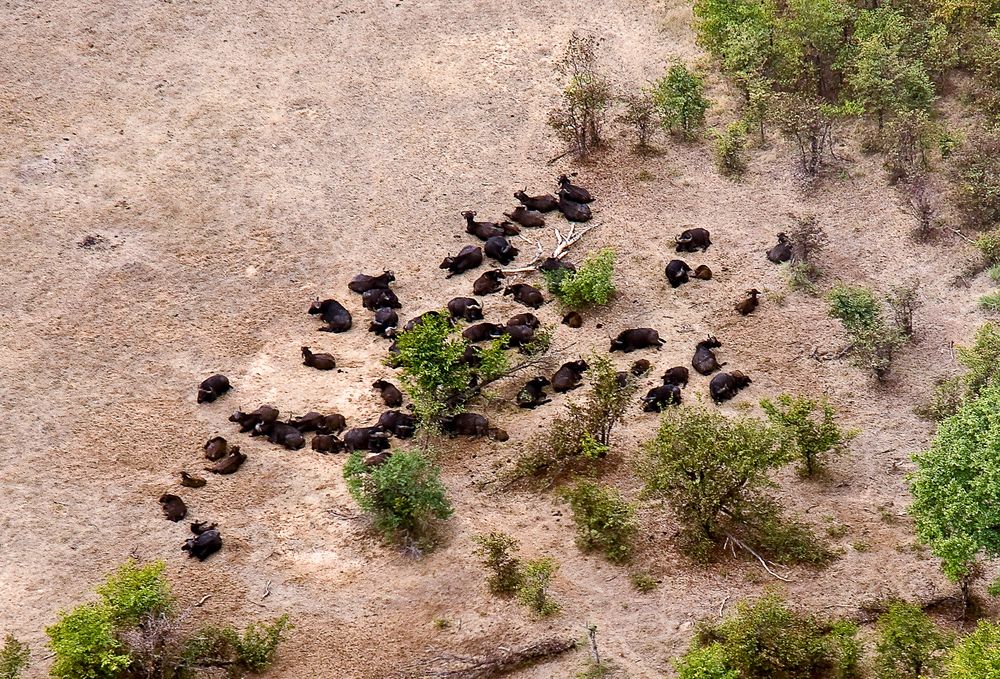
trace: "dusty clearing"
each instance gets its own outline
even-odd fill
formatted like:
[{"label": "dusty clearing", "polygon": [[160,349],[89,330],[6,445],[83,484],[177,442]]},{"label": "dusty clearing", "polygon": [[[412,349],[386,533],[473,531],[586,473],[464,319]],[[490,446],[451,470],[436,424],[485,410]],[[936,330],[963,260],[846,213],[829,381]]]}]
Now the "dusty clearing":
[{"label": "dusty clearing", "polygon": [[[964,260],[961,247],[910,243],[912,223],[876,160],[844,146],[844,165],[807,193],[783,141],[756,153],[746,180],[735,184],[715,174],[708,146],[668,144],[661,156],[637,159],[620,139],[592,165],[545,164],[561,150],[543,123],[558,89],[551,65],[573,28],[602,36],[602,62],[618,84],[631,87],[660,74],[671,56],[699,60],[685,5],[673,3],[470,0],[216,2],[141,0],[125,3],[14,0],[0,9],[0,178],[0,405],[9,416],[0,433],[0,631],[13,631],[45,657],[43,629],[129,554],[163,559],[184,603],[212,594],[194,618],[246,620],[289,612],[297,626],[272,677],[385,677],[430,649],[461,651],[553,633],[582,636],[587,622],[599,626],[603,651],[632,677],[662,677],[700,618],[718,615],[721,602],[761,591],[770,582],[748,561],[696,569],[677,554],[670,515],[652,506],[641,511],[647,537],[629,568],[578,551],[566,510],[548,495],[479,493],[473,483],[525,447],[565,399],[528,414],[509,408],[490,413],[512,436],[507,444],[446,444],[442,465],[457,510],[441,550],[415,563],[386,548],[328,509],[354,510],[340,475],[344,457],[283,451],[256,440],[241,441],[250,459],[241,472],[184,494],[193,516],[220,522],[226,543],[223,552],[201,565],[178,550],[187,528],[164,521],[156,501],[183,468],[200,468],[200,444],[212,434],[236,435],[225,417],[237,407],[269,402],[289,413],[338,409],[354,424],[371,422],[382,409],[368,385],[381,375],[385,344],[363,330],[368,314],[344,286],[357,271],[394,268],[405,318],[438,306],[472,286],[468,275],[444,281],[437,262],[465,242],[459,210],[499,217],[516,188],[548,189],[559,171],[575,170],[599,198],[595,228],[571,257],[608,244],[620,250],[619,298],[577,332],[559,326],[557,345],[575,343],[562,360],[606,346],[606,334],[639,324],[659,328],[669,344],[652,358],[657,369],[687,363],[693,343],[711,331],[724,342],[723,358],[755,381],[727,410],[784,391],[828,395],[861,435],[823,483],[781,478],[787,503],[820,528],[832,520],[848,525],[844,556],[825,570],[794,569],[787,591],[807,608],[830,611],[888,591],[914,597],[947,587],[934,562],[912,551],[904,477],[909,453],[926,445],[931,428],[911,413],[934,378],[956,369],[950,347],[979,325],[975,290],[949,284]],[[810,353],[842,348],[843,335],[818,298],[790,292],[783,306],[768,298],[749,319],[730,310],[747,287],[784,292],[782,273],[762,258],[775,233],[805,213],[815,214],[832,240],[823,262],[828,280],[867,281],[881,289],[914,275],[924,284],[917,343],[905,351],[891,385],[880,389],[844,360],[818,362]],[[525,555],[553,554],[562,564],[554,589],[563,614],[541,623],[514,603],[492,599],[472,555],[471,536],[494,527],[520,536]],[[662,274],[673,236],[684,225],[708,226],[716,243],[703,258],[718,274],[711,283],[670,290]],[[633,496],[639,489],[628,464],[657,423],[637,409],[617,443],[622,463],[610,476]],[[304,310],[316,295],[335,296],[355,311],[356,329],[345,335],[321,334]],[[237,389],[214,405],[196,406],[193,387],[216,370],[229,374]],[[344,371],[322,374],[301,366],[297,348],[306,344],[336,354]],[[572,677],[587,657],[582,649],[519,677]],[[629,585],[629,569],[650,571],[662,584],[648,595]],[[523,310],[498,296],[484,302],[491,321]],[[551,302],[538,315],[556,324],[561,311]],[[706,380],[694,380],[685,397],[706,393]],[[48,661],[40,661],[28,676],[44,677]],[[77,245],[88,235],[101,237],[91,248]]]}]

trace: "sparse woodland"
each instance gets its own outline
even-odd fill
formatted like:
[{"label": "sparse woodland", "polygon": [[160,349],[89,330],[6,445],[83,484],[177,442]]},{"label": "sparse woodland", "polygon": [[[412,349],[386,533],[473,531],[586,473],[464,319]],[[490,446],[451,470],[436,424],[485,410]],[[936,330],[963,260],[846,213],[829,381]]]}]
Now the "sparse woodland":
[{"label": "sparse woodland", "polygon": [[[550,624],[564,632],[516,641],[485,637],[479,647],[430,651],[397,668],[403,677],[490,677],[542,666],[573,654],[576,677],[631,676],[603,647],[617,642],[615,629],[595,626],[567,596],[579,572],[562,567],[568,556],[530,542],[499,521],[495,530],[470,509],[507,495],[559,514],[561,528],[589,567],[629,582],[638,607],[660,584],[644,567],[653,548],[671,569],[759,583],[762,595],[721,601],[717,615],[684,628],[686,649],[649,663],[680,679],[905,678],[984,679],[1000,676],[1000,571],[1000,325],[1000,288],[977,299],[982,327],[953,348],[960,373],[936,382],[922,373],[924,399],[912,408],[934,430],[925,449],[912,455],[905,480],[911,497],[905,513],[884,515],[912,530],[913,556],[940,564],[941,590],[927,600],[905,600],[880,587],[861,602],[799,602],[781,587],[836,567],[846,556],[843,524],[816,520],[823,490],[836,487],[854,445],[872,432],[853,426],[852,412],[817,389],[788,389],[730,345],[624,321],[632,291],[621,272],[639,246],[611,236],[598,245],[605,200],[593,176],[613,152],[638,163],[672,148],[696,149],[728,186],[781,157],[805,195],[852,176],[852,156],[837,154],[844,139],[885,170],[879,177],[913,218],[909,242],[962,252],[969,266],[954,273],[954,286],[1000,279],[1000,0],[693,0],[693,27],[703,58],[663,63],[661,76],[649,82],[617,82],[600,35],[574,31],[566,44],[552,45],[559,93],[545,119],[563,176],[549,188],[530,187],[512,221],[481,221],[463,206],[436,199],[462,241],[433,273],[438,281],[460,279],[465,295],[417,309],[392,292],[409,273],[386,259],[384,275],[354,277],[349,294],[339,287],[308,309],[330,334],[332,354],[304,352],[308,369],[349,372],[358,365],[335,358],[341,333],[373,333],[366,360],[394,383],[376,388],[388,409],[374,424],[349,411],[281,419],[266,406],[226,418],[210,402],[232,403],[239,381],[203,381],[197,400],[246,447],[266,440],[275,455],[312,455],[338,472],[351,506],[304,506],[350,526],[359,547],[353,559],[393,553],[407,568],[441,556],[473,562],[481,599],[468,609],[505,611],[530,625]],[[759,306],[783,307],[791,297],[822,311],[837,348],[806,360],[833,361],[852,375],[853,390],[886,395],[898,387],[898,367],[924,340],[927,283],[919,270],[888,285],[860,279],[831,254],[831,225],[808,213],[784,217],[756,258],[781,270],[782,290],[749,280],[746,299],[718,300],[712,285],[739,265],[688,266],[725,247],[717,234],[684,232],[652,254],[665,305],[683,284],[720,309],[719,326],[753,327]],[[1,620],[0,679],[21,678],[44,655],[51,675],[68,679],[176,679],[266,672],[296,637],[296,612],[239,629],[228,623],[192,627],[186,618],[199,604],[180,605],[159,561],[128,561],[102,584],[81,582],[80,598],[95,584],[97,597],[52,617],[47,648],[28,648]],[[179,522],[199,487],[227,483],[247,458],[222,438],[220,457],[211,457],[208,480],[187,473],[159,500],[167,519]],[[193,523],[184,549],[211,567],[228,528]],[[695,353],[689,367],[660,361],[660,346],[681,341]],[[475,460],[482,450],[503,451],[459,478],[450,462]],[[505,322],[489,309],[509,296],[520,312]],[[575,339],[580,326],[601,328],[600,344]],[[525,412],[538,427],[508,444]],[[854,556],[871,548],[860,537],[850,548]],[[218,542],[201,553],[207,530]],[[448,579],[441,567],[420,577]],[[475,502],[451,497],[460,486]]]}]

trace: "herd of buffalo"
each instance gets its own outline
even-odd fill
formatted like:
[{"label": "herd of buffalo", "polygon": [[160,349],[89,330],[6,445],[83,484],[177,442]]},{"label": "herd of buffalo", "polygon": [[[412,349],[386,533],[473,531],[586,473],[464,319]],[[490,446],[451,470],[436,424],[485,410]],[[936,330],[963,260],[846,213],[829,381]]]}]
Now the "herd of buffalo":
[{"label": "herd of buffalo", "polygon": [[[383,378],[371,384],[387,408],[373,425],[349,428],[343,414],[311,412],[282,421],[277,408],[265,404],[251,412],[236,411],[228,418],[242,432],[293,451],[306,447],[306,434],[312,433],[310,448],[322,454],[365,451],[364,464],[377,467],[390,457],[391,437],[403,439],[413,436],[418,423],[416,416],[400,411],[404,401],[401,390]],[[476,344],[507,336],[509,346],[521,349],[533,341],[542,322],[530,312],[516,314],[503,324],[484,321],[484,304],[474,297],[456,297],[447,303],[446,312],[430,311],[410,319],[400,331],[397,310],[402,306],[391,286],[396,277],[387,270],[379,275],[358,274],[347,284],[350,291],[361,296],[362,305],[374,315],[367,330],[393,341],[388,352],[397,352],[395,338],[434,315],[472,323],[461,332],[470,345],[463,358],[472,368],[478,367],[479,351]],[[559,177],[557,194],[530,196],[520,190],[514,194],[520,205],[504,215],[511,221],[489,222],[475,221],[476,211],[462,211],[467,233],[482,241],[482,246],[469,244],[440,264],[450,278],[480,267],[487,257],[506,267],[520,254],[509,239],[525,228],[544,227],[547,213],[558,211],[572,223],[591,220],[591,194],[564,175]],[[752,380],[740,371],[723,372],[715,351],[723,345],[711,336],[695,345],[691,365],[699,375],[710,376],[709,393],[716,403],[731,399]],[[554,374],[533,376],[517,393],[515,401],[520,408],[533,409],[550,402],[546,389],[562,394],[580,386],[589,367],[584,359],[564,363]],[[546,303],[541,290],[526,283],[503,284],[508,274],[494,267],[474,280],[472,294],[479,297],[500,292],[534,311]],[[688,368],[679,365],[664,372],[661,384],[650,389],[641,400],[645,412],[656,412],[681,403],[681,392],[691,377]],[[487,437],[504,442],[508,435],[480,414],[467,412],[444,418],[440,428],[451,436]],[[204,456],[211,464],[204,471],[223,476],[237,472],[248,457],[223,437],[217,435],[204,443]],[[307,311],[319,317],[324,332],[343,333],[353,328],[351,312],[336,299],[316,300]],[[220,549],[223,541],[215,524],[195,522],[182,548],[201,561]],[[659,349],[665,342],[653,328],[624,329],[611,342],[609,351],[629,353],[645,349]],[[674,289],[694,279],[710,280],[713,272],[703,264],[693,268],[678,258],[667,263],[665,276]],[[704,253],[712,244],[708,229],[692,228],[675,237],[677,253]],[[224,395],[233,387],[227,377],[216,373],[199,384],[197,403],[212,403]],[[177,494],[165,494],[159,499],[164,515],[175,523],[187,517],[187,507]],[[322,371],[336,368],[335,356],[302,347],[303,365]],[[768,260],[779,264],[791,260],[791,243],[785,234],[778,234],[778,244],[766,252]],[[619,382],[648,375],[653,366],[643,358],[618,375]],[[757,306],[760,293],[753,288],[734,308],[741,315],[751,314]],[[563,252],[532,267],[544,271],[576,268],[562,260]],[[204,477],[181,471],[180,486],[199,489],[208,483]],[[569,312],[562,323],[575,329],[584,321],[578,312]]]}]

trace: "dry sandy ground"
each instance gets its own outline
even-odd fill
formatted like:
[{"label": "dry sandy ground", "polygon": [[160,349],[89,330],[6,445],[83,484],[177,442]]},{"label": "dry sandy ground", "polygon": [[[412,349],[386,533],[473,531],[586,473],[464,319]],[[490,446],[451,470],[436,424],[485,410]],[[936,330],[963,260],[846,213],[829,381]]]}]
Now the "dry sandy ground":
[{"label": "dry sandy ground", "polygon": [[[847,161],[816,188],[806,191],[784,143],[759,152],[745,181],[735,184],[714,174],[709,147],[672,145],[654,159],[632,157],[621,139],[593,166],[545,165],[560,150],[543,123],[558,89],[551,65],[573,28],[601,36],[605,70],[625,88],[657,76],[671,57],[699,60],[686,8],[631,1],[309,0],[258,2],[171,0],[13,2],[0,8],[0,290],[0,403],[8,421],[0,431],[0,631],[14,631],[44,659],[44,628],[131,553],[164,561],[185,605],[212,594],[192,620],[247,620],[290,612],[297,626],[273,677],[383,677],[431,649],[462,651],[598,626],[603,651],[632,677],[661,677],[689,641],[694,622],[770,584],[750,562],[695,568],[677,554],[670,514],[651,506],[641,512],[647,538],[628,569],[578,551],[565,509],[548,495],[479,493],[473,483],[527,446],[563,400],[527,414],[504,409],[489,414],[513,435],[507,444],[444,444],[444,478],[457,507],[442,549],[419,561],[408,560],[327,511],[353,508],[340,475],[343,459],[240,441],[251,458],[240,473],[183,493],[193,516],[220,522],[226,548],[204,564],[179,551],[187,527],[163,521],[156,500],[183,468],[199,468],[201,442],[218,433],[238,438],[225,418],[237,407],[272,403],[284,411],[339,410],[355,425],[370,422],[381,409],[367,386],[380,375],[385,344],[364,331],[367,315],[344,285],[359,270],[395,269],[406,318],[470,291],[471,276],[445,281],[436,263],[468,241],[457,213],[470,208],[498,217],[516,188],[550,189],[555,173],[575,169],[598,196],[596,227],[573,254],[611,244],[620,251],[618,299],[575,333],[560,325],[556,344],[572,344],[563,361],[607,345],[606,333],[637,325],[656,326],[669,342],[653,359],[657,369],[687,363],[693,342],[712,331],[724,342],[723,360],[752,374],[755,384],[727,409],[784,391],[828,395],[862,433],[823,483],[781,477],[787,502],[820,528],[830,520],[847,524],[846,555],[824,571],[794,569],[786,591],[807,608],[829,612],[889,590],[913,597],[947,587],[934,562],[915,554],[904,513],[907,455],[925,445],[931,428],[911,414],[934,378],[956,370],[950,347],[982,322],[973,305],[983,282],[964,290],[949,283],[966,256],[955,244],[915,245],[906,238],[912,223],[877,162],[843,147]],[[924,284],[917,342],[905,351],[892,384],[879,388],[844,361],[811,360],[812,349],[837,351],[844,339],[819,298],[797,293],[767,297],[754,317],[736,317],[731,307],[747,287],[785,291],[783,277],[761,255],[777,232],[808,212],[816,215],[832,239],[822,264],[829,278],[887,286],[913,276]],[[540,622],[516,604],[490,598],[472,554],[472,535],[497,528],[519,536],[526,556],[556,555],[562,564],[554,589],[563,614]],[[715,268],[716,280],[671,291],[662,276],[672,236],[687,224],[709,227],[716,245],[688,260]],[[356,313],[356,330],[340,336],[319,333],[304,308],[317,296],[338,296]],[[217,370],[231,376],[236,390],[215,405],[196,406],[196,382]],[[616,447],[630,461],[657,421],[637,410]],[[343,371],[320,374],[299,364],[302,344],[335,353]],[[581,650],[519,677],[571,677],[586,660]],[[629,569],[650,571],[662,584],[648,595],[630,589]],[[485,302],[491,320],[521,310],[493,296]],[[639,487],[624,463],[611,476],[633,496]],[[685,398],[706,393],[705,380],[695,380]],[[560,310],[551,303],[539,315],[556,323]],[[77,246],[86,235],[102,236],[94,248]],[[45,676],[46,659],[28,674]]]}]

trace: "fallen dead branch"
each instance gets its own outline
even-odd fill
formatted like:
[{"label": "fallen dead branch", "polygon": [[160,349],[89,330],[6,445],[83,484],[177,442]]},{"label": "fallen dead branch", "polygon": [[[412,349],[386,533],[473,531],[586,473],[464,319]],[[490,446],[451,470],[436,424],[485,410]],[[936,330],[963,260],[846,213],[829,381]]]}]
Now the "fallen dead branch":
[{"label": "fallen dead branch", "polygon": [[[558,227],[553,229],[556,239],[556,243],[550,257],[559,260],[563,259],[567,255],[570,248],[578,242],[588,232],[600,225],[596,224],[585,227],[577,231],[577,224],[573,223],[569,232],[565,237]],[[537,270],[538,264],[542,260],[543,248],[540,241],[534,241],[537,252],[536,256],[528,263],[519,267],[500,269],[506,274],[529,273]],[[526,243],[531,241],[521,236]]]},{"label": "fallen dead branch", "polygon": [[758,560],[766,572],[776,578],[785,582],[791,582],[791,580],[773,571],[769,566],[781,567],[780,565],[769,561],[764,558],[744,542],[728,533],[722,549],[730,548],[734,557],[736,556],[736,548],[738,547],[747,552]]},{"label": "fallen dead branch", "polygon": [[479,656],[464,656],[447,653],[443,653],[427,658],[414,667],[403,672],[402,676],[409,677],[458,679],[478,679],[498,676],[530,664],[546,661],[576,647],[576,641],[572,639],[556,638],[552,637],[533,642],[517,648],[511,648],[502,646],[489,653]]},{"label": "fallen dead branch", "polygon": [[199,607],[203,606],[206,601],[213,596],[211,594],[207,594],[202,597],[198,602],[194,604],[194,607]]}]

